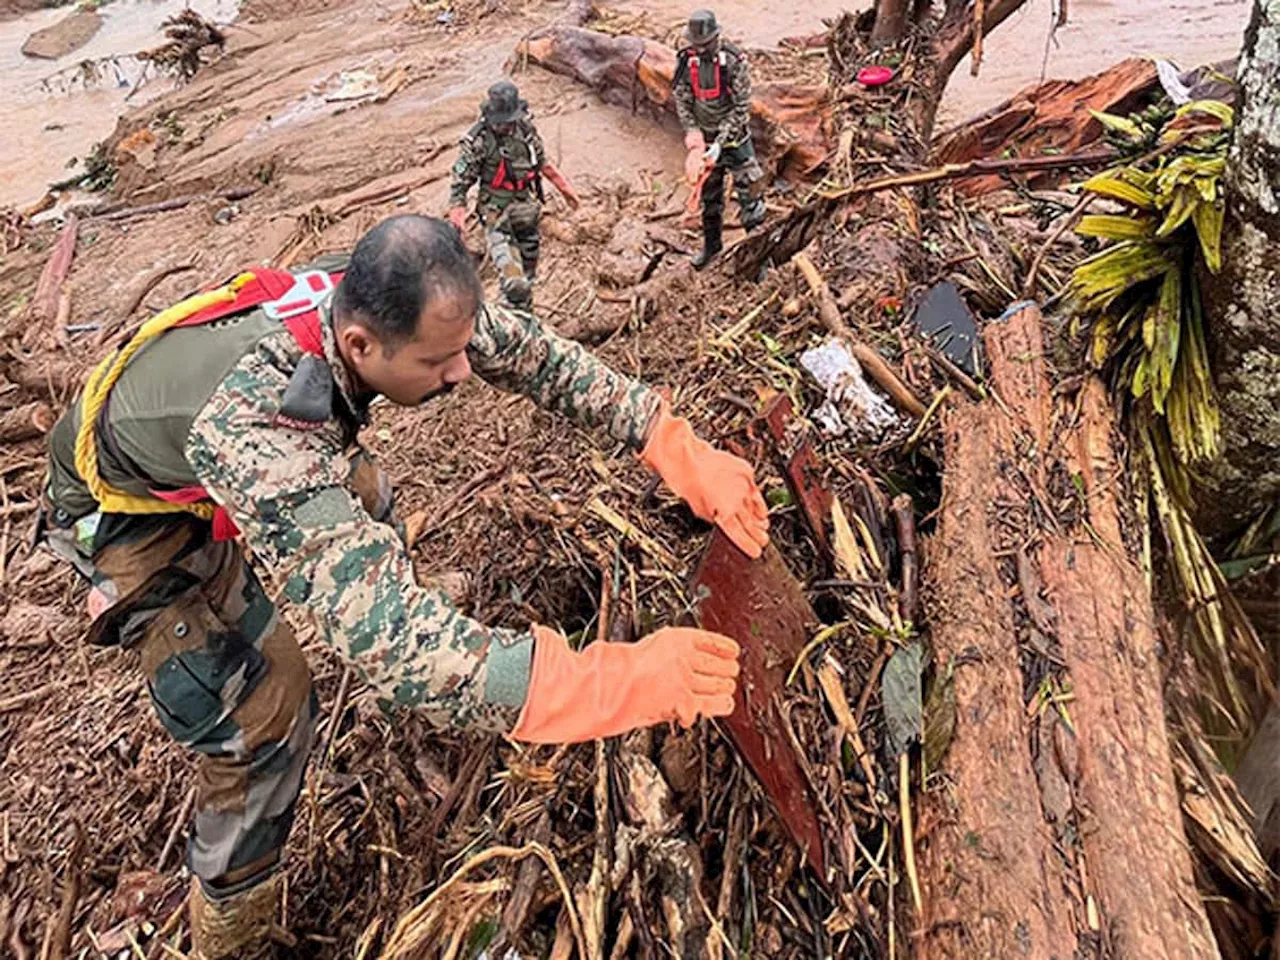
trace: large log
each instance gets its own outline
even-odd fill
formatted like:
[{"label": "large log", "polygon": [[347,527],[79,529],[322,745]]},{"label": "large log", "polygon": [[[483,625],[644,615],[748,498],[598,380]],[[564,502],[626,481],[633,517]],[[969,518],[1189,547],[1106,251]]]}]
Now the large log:
[{"label": "large log", "polygon": [[[595,89],[605,100],[634,110],[641,102],[674,112],[671,91],[676,52],[662,44],[633,35],[612,35],[571,26],[553,25],[537,32],[517,46],[517,57],[573,78]],[[780,173],[799,176],[810,172],[825,161],[832,144],[833,110],[827,86],[766,82],[753,85],[752,107],[753,133],[757,150],[774,162]]]},{"label": "large log", "polygon": [[[1062,410],[1056,409],[1044,356],[1040,312],[1029,304],[984,332],[997,401],[961,405],[946,416],[943,506],[927,564],[938,611],[932,634],[937,663],[954,669],[956,718],[954,742],[942,765],[948,789],[928,795],[927,817],[935,824],[921,848],[926,907],[920,955],[1067,958],[1102,938],[1105,955],[1146,960],[1212,958],[1219,956],[1193,876],[1167,736],[1151,595],[1140,569],[1128,554],[1121,523],[1122,471],[1114,456],[1115,425],[1102,383],[1090,379]],[[1071,691],[1063,716],[1041,696],[1044,690]]]}]

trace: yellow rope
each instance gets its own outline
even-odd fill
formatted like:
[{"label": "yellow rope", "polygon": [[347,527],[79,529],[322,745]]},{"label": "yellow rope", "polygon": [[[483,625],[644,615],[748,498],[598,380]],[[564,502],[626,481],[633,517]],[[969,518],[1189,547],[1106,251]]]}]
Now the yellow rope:
[{"label": "yellow rope", "polygon": [[223,287],[193,296],[165,310],[146,321],[132,338],[116,353],[105,358],[90,375],[81,400],[81,417],[74,450],[76,468],[103,513],[154,514],[188,512],[207,520],[212,519],[216,507],[210,503],[178,504],[151,497],[133,495],[110,485],[100,476],[95,426],[111,390],[128,364],[143,346],[184,320],[209,307],[234,300],[238,290],[253,280],[253,273],[243,273]]}]

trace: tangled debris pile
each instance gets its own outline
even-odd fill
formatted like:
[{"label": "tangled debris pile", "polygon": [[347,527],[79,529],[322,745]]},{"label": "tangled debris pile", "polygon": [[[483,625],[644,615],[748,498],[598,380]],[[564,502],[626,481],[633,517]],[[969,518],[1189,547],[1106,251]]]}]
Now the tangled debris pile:
[{"label": "tangled debris pile", "polygon": [[[377,415],[365,441],[396,479],[420,577],[467,574],[470,612],[492,624],[554,623],[575,641],[626,640],[689,617],[739,636],[749,650],[743,712],[728,721],[555,750],[436,732],[414,713],[384,714],[362,695],[358,679],[300,626],[325,713],[291,845],[286,921],[300,956],[583,956],[898,956],[914,941],[945,956],[1013,950],[1104,957],[1121,931],[1140,956],[1212,955],[1212,936],[1193,879],[1260,910],[1272,896],[1230,789],[1194,729],[1167,738],[1154,635],[1161,627],[1139,562],[1142,525],[1130,508],[1106,397],[1072,357],[1029,305],[984,330],[990,377],[920,331],[914,308],[937,283],[952,283],[979,314],[999,317],[1024,289],[1058,303],[1082,246],[1058,227],[1075,212],[1076,196],[1009,176],[1036,165],[934,170],[922,164],[914,38],[905,42],[898,82],[872,92],[852,81],[871,56],[865,32],[848,16],[829,31],[827,95],[805,93],[796,115],[770,114],[773,170],[811,170],[809,148],[827,159],[821,183],[774,189],[769,232],[740,242],[725,261],[756,284],[674,263],[687,238],[661,223],[680,212],[679,197],[652,192],[598,196],[583,218],[548,223],[567,282],[542,294],[546,317],[617,365],[663,387],[699,430],[753,459],[771,508],[772,548],[763,564],[747,568],[630,458],[518,401],[468,383],[444,406]],[[158,734],[136,677],[118,657],[80,644],[80,589],[43,553],[19,549],[39,491],[42,452],[28,433],[11,444],[0,479],[0,580],[22,584],[0,617],[0,759],[13,773],[0,788],[0,940],[18,955],[68,956],[82,948],[160,958],[181,945],[183,879],[175,869],[189,804],[182,753]],[[60,289],[77,242],[74,222],[55,251],[41,293],[4,328],[5,403],[65,405],[93,357],[69,349]],[[655,42],[560,26],[520,48],[531,62],[564,62],[593,85],[664,103],[663,51]],[[343,219],[404,194],[402,181],[299,218],[279,254],[295,263],[346,235]],[[815,410],[871,395],[884,423],[874,436],[821,429]],[[947,178],[998,169],[1008,192],[962,201]],[[848,386],[835,394],[807,372],[814,348],[840,355]],[[33,286],[41,252],[4,269],[0,282]],[[1084,137],[1087,157],[1050,158],[1061,170],[1112,156]],[[23,730],[7,719],[55,699],[60,703]],[[1245,928],[1248,910],[1226,903],[1211,918]],[[1181,837],[1179,801],[1193,824],[1194,864]],[[128,320],[173,263],[147,277]]]}]

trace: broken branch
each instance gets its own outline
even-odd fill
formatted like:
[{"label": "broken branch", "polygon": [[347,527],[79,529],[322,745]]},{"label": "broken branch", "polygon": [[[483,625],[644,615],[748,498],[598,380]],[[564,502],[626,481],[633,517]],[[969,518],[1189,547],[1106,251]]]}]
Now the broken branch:
[{"label": "broken branch", "polygon": [[856,339],[841,317],[839,308],[825,281],[816,267],[805,253],[799,252],[792,259],[804,277],[818,302],[819,314],[824,324],[832,334],[847,341],[851,352],[858,361],[885,391],[899,408],[917,418],[923,417],[926,411],[924,404],[920,401],[876,351]]}]

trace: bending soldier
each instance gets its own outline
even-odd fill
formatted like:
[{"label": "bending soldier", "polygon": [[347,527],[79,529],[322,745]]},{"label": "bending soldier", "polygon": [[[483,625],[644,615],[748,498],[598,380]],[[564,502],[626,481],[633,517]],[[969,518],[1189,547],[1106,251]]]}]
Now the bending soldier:
[{"label": "bending soldier", "polygon": [[313,614],[320,633],[388,703],[425,710],[438,722],[508,733],[525,742],[578,742],[675,719],[685,722],[732,712],[738,650],[726,636],[684,628],[661,629],[635,644],[594,643],[576,653],[552,627],[496,628],[466,618],[442,590],[418,584],[397,525],[389,482],[355,443],[376,396],[414,407],[476,374],[630,447],[701,515],[755,557],[767,542],[767,514],[749,464],[697,438],[652,389],[614,371],[528,314],[484,303],[472,261],[458,233],[441,220],[401,215],[373,227],[350,254],[291,273],[258,269],[156,315],[101,365],[51,434],[48,485],[39,527],[50,546],[89,580],[90,640],[135,651],[159,719],[172,736],[201,755],[188,862],[195,876],[189,901],[194,957],[238,957],[276,931],[282,858],[318,717],[308,667],[293,630],[248,564],[240,539],[283,587],[281,597]]}]

